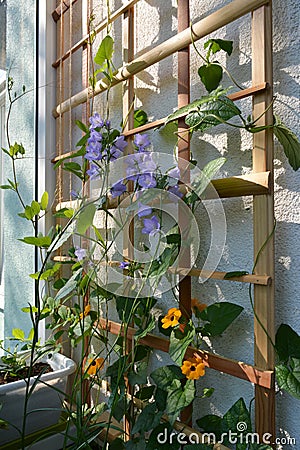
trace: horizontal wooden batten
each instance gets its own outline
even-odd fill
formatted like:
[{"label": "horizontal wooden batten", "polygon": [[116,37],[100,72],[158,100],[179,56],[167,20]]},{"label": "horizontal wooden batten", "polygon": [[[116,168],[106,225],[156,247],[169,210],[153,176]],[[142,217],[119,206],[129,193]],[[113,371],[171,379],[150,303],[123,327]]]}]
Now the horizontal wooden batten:
[{"label": "horizontal wooden batten", "polygon": [[[263,275],[249,274],[227,278],[225,279],[227,272],[217,271],[212,272],[214,273],[209,273],[200,269],[192,268],[188,274],[190,276],[200,277],[204,277],[208,276],[212,279],[224,281],[241,282],[254,284],[266,286],[270,285],[273,279],[268,275]],[[175,271],[180,273],[180,269]]]},{"label": "horizontal wooden batten", "polygon": [[[130,8],[136,4],[140,0],[131,0],[125,4],[113,13],[112,13],[108,19],[102,21],[93,31],[96,35],[97,34],[106,28],[107,24],[113,22]],[[81,48],[85,46],[88,42],[89,38],[89,33],[81,39],[76,43],[65,53],[52,64],[53,67],[56,68],[64,61],[74,53]]]},{"label": "horizontal wooden batten", "polygon": [[[168,269],[171,273],[185,276],[196,277],[203,277],[223,281],[227,281],[248,283],[265,286],[269,286],[272,282],[272,278],[268,275],[247,274],[245,275],[226,278],[227,272],[218,271],[210,272],[195,268],[191,268],[188,272],[187,269],[176,268],[176,269],[171,268]],[[76,261],[74,259],[68,256],[61,256],[57,255],[52,258],[54,262],[69,263],[73,263]],[[117,261],[112,261],[107,265],[117,267],[121,263]],[[105,265],[106,263],[102,264]]]},{"label": "horizontal wooden batten", "polygon": [[[252,365],[247,364],[243,362],[233,360],[201,350],[189,346],[184,357],[188,358],[193,357],[195,352],[201,356],[206,367],[219,371],[269,389],[272,388],[274,377],[274,371],[270,370],[262,370]],[[139,343],[146,345],[156,350],[168,352],[169,348],[169,340],[152,334],[148,334],[143,338],[139,339]],[[100,319],[99,324],[100,327],[116,335],[123,335],[122,324],[112,321],[108,321],[105,319]],[[128,326],[126,337],[131,340],[133,339],[136,332],[134,328]]]},{"label": "horizontal wooden batten", "polygon": [[[262,92],[267,89],[267,83],[263,83],[258,85],[245,89],[239,91],[228,95],[227,97],[233,101],[241,100],[242,99]],[[125,137],[130,136],[163,126],[164,126],[167,120],[167,117],[165,117],[138,127],[129,130],[122,133]],[[180,117],[185,117],[187,114],[184,114]],[[175,122],[178,119],[174,119]]]},{"label": "horizontal wooden batten", "polygon": [[[211,189],[208,189],[208,194],[203,193],[202,198],[204,200],[214,199],[217,198],[216,191],[219,197],[224,198],[236,197],[254,195],[263,195],[269,193],[270,187],[270,172],[263,172],[259,173],[254,173],[242,176],[237,176],[212,180],[211,183],[215,190]],[[107,202],[104,206],[108,209],[114,209],[118,207],[125,208],[131,205],[134,200],[129,193],[125,193],[120,198],[115,198],[109,197]],[[58,211],[64,208],[73,208],[79,205],[78,200],[69,200],[71,201],[61,202],[56,205],[55,210]],[[189,189],[185,185],[180,186],[180,191],[185,195]],[[96,201],[96,198],[91,198],[90,201]],[[120,200],[122,201],[120,206]]]},{"label": "horizontal wooden batten", "polygon": [[[152,129],[157,128],[164,126],[167,120],[167,117],[165,117],[138,127],[123,132],[122,134],[126,137],[132,136]],[[233,93],[228,95],[228,99],[229,98],[234,101],[240,100],[246,97],[255,95],[255,94],[263,92],[267,87],[267,83],[262,83],[262,84]],[[56,156],[50,162],[55,163],[76,154],[78,150],[73,151],[69,152]],[[185,113],[182,117],[186,117]]]},{"label": "horizontal wooden batten", "polygon": [[[211,182],[220,197],[223,198],[236,197],[252,195],[261,195],[270,193],[271,181],[271,176],[270,172],[260,172],[258,173],[252,173],[247,175],[231,177],[213,180]],[[205,199],[205,192],[204,197]]]},{"label": "horizontal wooden batten", "polygon": [[58,105],[53,112],[54,117],[58,117],[67,111],[85,102],[93,96],[105,91],[109,88],[118,84],[126,80],[130,77],[142,71],[176,52],[185,48],[190,45],[192,41],[196,41],[204,37],[222,27],[253,11],[258,8],[269,3],[269,0],[249,0],[246,2],[243,0],[233,0],[232,2],[192,25],[192,34],[190,27],[174,36],[120,68],[117,71],[111,80],[103,79],[97,82],[94,91],[91,87],[87,88]]},{"label": "horizontal wooden batten", "polygon": [[78,1],[76,0],[64,0],[62,3],[62,5],[57,7],[52,13],[52,17],[55,22],[56,22],[60,19],[61,15],[65,13],[70,7],[72,5]]}]

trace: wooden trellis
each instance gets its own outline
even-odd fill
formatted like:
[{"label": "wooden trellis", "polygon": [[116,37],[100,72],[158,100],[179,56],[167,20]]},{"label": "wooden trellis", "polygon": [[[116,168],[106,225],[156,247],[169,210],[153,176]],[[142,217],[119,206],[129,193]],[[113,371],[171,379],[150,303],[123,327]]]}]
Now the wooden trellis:
[{"label": "wooden trellis", "polygon": [[[252,283],[254,287],[254,302],[255,314],[259,321],[254,318],[254,366],[220,356],[203,352],[205,363],[208,367],[248,381],[255,385],[255,398],[256,432],[260,434],[269,433],[275,438],[274,350],[260,322],[273,340],[274,336],[274,240],[272,234],[274,224],[273,165],[273,141],[272,130],[266,130],[253,135],[253,162],[252,173],[246,176],[232,177],[212,181],[221,198],[253,195],[254,208],[253,217],[254,260],[266,241],[253,274],[228,279],[223,282],[239,282]],[[57,70],[57,105],[53,113],[57,120],[57,154],[53,163],[73,153],[67,153],[63,143],[65,131],[67,127],[65,116],[82,104],[82,119],[86,122],[89,115],[89,98],[107,90],[109,83],[105,80],[99,81],[93,91],[88,85],[89,62],[88,25],[90,10],[89,1],[59,0],[52,16],[57,23],[58,44],[56,61],[52,64]],[[163,118],[133,130],[133,117],[130,109],[134,96],[134,75],[178,51],[178,107],[184,106],[190,102],[190,74],[189,47],[192,39],[189,24],[189,0],[178,0],[178,33],[135,59],[134,52],[134,38],[133,31],[135,26],[134,11],[137,0],[130,0],[109,16],[111,22],[123,15],[123,53],[125,65],[117,71],[111,83],[112,87],[120,83],[124,83],[123,110],[124,117],[129,114],[129,119],[123,134],[129,138],[135,134],[154,128],[165,123]],[[249,96],[253,98],[253,118],[262,116],[257,123],[261,125],[270,125],[273,121],[272,106],[265,115],[262,114],[272,102],[272,3],[267,0],[235,0],[193,25],[194,42],[251,12],[252,36],[252,86],[229,96],[232,100],[239,100]],[[82,88],[80,92],[73,93],[69,91],[65,81],[66,71],[77,70],[71,63],[73,57],[80,52],[82,60]],[[200,275],[201,271],[193,267],[190,272],[180,283],[180,306],[188,315],[191,309],[191,277]],[[68,17],[70,32],[73,9],[78,5],[82,8],[82,37],[76,42],[67,39],[65,32],[66,23]],[[148,335],[141,342],[157,350],[168,351],[169,341],[158,336]],[[190,147],[188,138],[181,138],[178,147],[179,156],[189,162],[190,156]],[[115,335],[120,332],[120,324],[104,320],[101,325]],[[58,204],[68,200],[64,195],[62,186],[58,186]],[[223,281],[225,273],[214,271],[211,278]],[[182,420],[188,422],[192,411],[188,409],[182,414]],[[107,26],[107,19],[94,30],[97,34]],[[183,131],[186,127],[183,116],[178,124],[179,131]],[[134,328],[129,328],[128,338],[132,339],[134,335]],[[59,181],[63,183],[63,174],[59,173]],[[191,355],[195,349],[189,348],[187,353]],[[116,206],[112,200],[111,207]]]}]

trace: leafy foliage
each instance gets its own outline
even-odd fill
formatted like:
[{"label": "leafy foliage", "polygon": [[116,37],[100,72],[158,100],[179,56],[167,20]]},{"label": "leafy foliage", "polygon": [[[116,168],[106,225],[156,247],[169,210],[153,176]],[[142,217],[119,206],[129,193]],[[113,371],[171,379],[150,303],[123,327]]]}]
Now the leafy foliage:
[{"label": "leafy foliage", "polygon": [[278,117],[276,117],[276,121],[274,125],[274,133],[277,138],[281,144],[292,168],[296,171],[300,168],[300,143],[297,137],[289,128],[284,125]]},{"label": "leafy foliage", "polygon": [[228,327],[239,315],[242,311],[244,307],[228,302],[222,302],[218,303],[215,303],[209,306],[202,311],[201,310],[200,316],[202,320],[208,322],[200,330],[202,335],[212,336],[216,336],[222,334]]},{"label": "leafy foliage", "polygon": [[282,323],[276,333],[275,342],[275,347],[280,363],[276,365],[276,379],[281,389],[283,389],[296,398],[300,399],[300,336],[288,325]]},{"label": "leafy foliage", "polygon": [[226,122],[233,117],[241,114],[241,112],[237,106],[226,96],[228,90],[221,87],[219,87],[208,95],[204,96],[188,105],[178,109],[176,112],[168,116],[166,122],[167,123],[171,121],[176,120],[180,117],[186,116],[185,119],[186,124],[194,131],[198,130],[203,132],[212,127]]}]

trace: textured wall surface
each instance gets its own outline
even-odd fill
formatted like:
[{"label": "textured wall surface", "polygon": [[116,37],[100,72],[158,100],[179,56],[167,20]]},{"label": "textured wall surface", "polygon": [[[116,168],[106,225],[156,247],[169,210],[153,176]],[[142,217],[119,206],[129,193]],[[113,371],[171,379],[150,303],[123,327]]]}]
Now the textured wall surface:
[{"label": "textured wall surface", "polygon": [[[300,281],[297,275],[300,254],[299,243],[300,230],[299,217],[299,191],[300,183],[299,172],[294,172],[288,164],[280,145],[275,142],[275,212],[277,221],[276,234],[276,326],[283,322],[288,323],[299,333],[299,295]],[[300,3],[292,0],[275,0],[273,4],[274,28],[274,89],[276,97],[275,111],[299,137],[299,22]],[[243,313],[221,337],[206,343],[211,350],[228,357],[253,363],[253,318],[248,293],[248,286],[244,284],[209,281],[202,285],[193,280],[193,296],[208,304],[218,301],[232,301],[245,307]],[[221,171],[221,177],[248,173],[252,167],[251,154],[252,142],[249,135],[236,129],[229,129],[221,126],[213,132],[204,134],[195,133],[192,142],[193,155],[199,162],[200,169],[211,159],[223,155],[228,159]],[[227,239],[219,270],[252,270],[253,258],[252,235],[252,200],[248,198],[228,199],[223,202],[227,220]],[[158,63],[137,76],[136,89],[137,105],[141,105],[154,120],[168,115],[177,105],[177,68],[176,57],[172,56]],[[141,26],[137,26],[136,35],[137,54],[150,49],[176,33],[176,1],[143,0],[137,4],[136,19]],[[239,398],[243,396],[248,406],[253,396],[253,387],[248,383],[211,370],[198,384],[199,395],[203,387],[215,386],[215,394],[209,399],[196,400],[194,419],[210,412],[223,414]],[[230,58],[221,59],[235,78],[245,87],[251,86],[251,37],[250,14],[214,33],[213,37],[233,40],[234,50]],[[277,437],[292,437],[298,440],[296,445],[283,445],[285,449],[299,448],[300,442],[299,418],[300,402],[288,395],[280,393],[277,397]],[[191,18],[194,22],[230,2],[220,0],[199,2],[191,0]],[[154,149],[168,153],[173,150],[172,134],[164,130],[150,132]],[[193,49],[191,59],[192,101],[205,93],[197,74],[197,69],[202,62]],[[160,306],[164,311],[175,304],[170,295],[161,298]],[[251,111],[251,99],[239,102],[239,106],[248,115]],[[157,354],[152,361],[154,366],[168,361],[163,354]],[[199,217],[203,232],[202,238],[205,244],[205,219]],[[203,52],[204,38],[196,44],[198,49]],[[232,85],[231,81],[224,75],[224,85]]]},{"label": "textured wall surface", "polygon": [[[14,89],[19,95],[22,91],[22,86],[26,85],[26,90],[31,91],[16,102],[13,107],[9,129],[12,143],[21,141],[26,150],[26,157],[21,160],[17,161],[17,172],[21,189],[24,193],[25,203],[31,202],[34,196],[35,177],[34,172],[34,139],[35,133],[34,124],[35,118],[34,114],[35,58],[35,0],[25,0],[21,1],[11,0],[7,6],[7,69],[14,80]],[[33,299],[33,280],[27,275],[34,272],[34,259],[32,247],[17,241],[24,236],[32,236],[33,232],[29,222],[25,221],[16,215],[23,210],[12,191],[5,191],[3,208],[4,212],[3,222],[4,236],[4,271],[3,275],[5,319],[4,336],[10,336],[12,327],[21,327],[28,333],[30,326],[28,318],[20,309]],[[12,179],[11,164],[8,158],[4,158],[3,167],[3,176]]]}]

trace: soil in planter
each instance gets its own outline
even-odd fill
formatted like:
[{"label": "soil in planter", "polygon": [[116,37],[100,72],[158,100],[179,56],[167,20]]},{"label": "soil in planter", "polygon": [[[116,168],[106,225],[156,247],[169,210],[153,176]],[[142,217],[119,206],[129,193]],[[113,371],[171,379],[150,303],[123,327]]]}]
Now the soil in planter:
[{"label": "soil in planter", "polygon": [[[8,384],[9,383],[24,379],[28,376],[28,367],[24,367],[24,368],[20,370],[17,374],[12,375],[8,373],[6,372],[8,371],[0,371],[0,385]],[[32,367],[31,376],[37,376],[46,373],[53,372],[53,370],[51,366],[47,363],[39,362],[41,363],[37,363]]]}]

